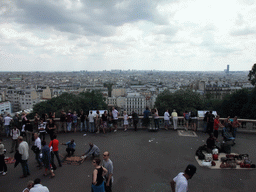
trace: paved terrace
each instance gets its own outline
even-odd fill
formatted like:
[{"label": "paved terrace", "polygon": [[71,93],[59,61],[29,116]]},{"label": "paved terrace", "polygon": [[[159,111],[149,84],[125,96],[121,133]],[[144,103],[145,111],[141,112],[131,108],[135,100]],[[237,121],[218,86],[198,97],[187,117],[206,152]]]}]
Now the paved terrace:
[{"label": "paved terrace", "polygon": [[[118,192],[167,192],[171,191],[169,183],[172,178],[176,176],[179,172],[184,170],[187,165],[191,163],[197,166],[198,169],[192,180],[189,180],[189,191],[204,192],[211,192],[221,191],[225,192],[244,191],[255,191],[256,187],[256,170],[213,170],[203,167],[199,167],[195,159],[195,151],[200,145],[204,144],[208,136],[201,132],[197,132],[198,137],[187,137],[179,136],[177,132],[172,130],[167,131],[163,129],[158,132],[149,132],[146,130],[140,130],[136,132],[132,130],[125,132],[120,129],[117,133],[97,134],[90,133],[85,136],[81,133],[72,133],[66,134],[62,133],[58,135],[60,143],[65,142],[72,138],[74,139],[77,145],[75,155],[81,155],[88,146],[88,142],[93,142],[100,148],[102,153],[107,150],[110,152],[110,157],[114,164],[114,178],[113,191]],[[41,178],[43,185],[47,186],[51,192],[66,191],[79,192],[83,191],[90,192],[90,187],[92,178],[91,176],[93,169],[92,162],[88,159],[82,164],[78,166],[72,165],[64,165],[55,171],[56,177],[52,179],[43,176],[43,170],[38,170],[33,152],[30,150],[29,166],[31,173],[29,177],[22,179],[18,178],[23,174],[20,165],[14,169],[14,164],[8,164],[8,174],[5,176],[0,176],[0,192],[14,192],[22,191],[26,186],[27,181],[37,178]],[[232,148],[232,152],[239,153],[248,153],[253,163],[256,163],[256,143],[254,134],[238,133],[237,138],[237,144]],[[11,139],[4,139],[4,143],[8,151],[10,150]],[[60,154],[65,155],[65,146],[59,146]],[[47,136],[47,144],[50,140],[48,134]],[[7,156],[11,155],[7,152]]]}]

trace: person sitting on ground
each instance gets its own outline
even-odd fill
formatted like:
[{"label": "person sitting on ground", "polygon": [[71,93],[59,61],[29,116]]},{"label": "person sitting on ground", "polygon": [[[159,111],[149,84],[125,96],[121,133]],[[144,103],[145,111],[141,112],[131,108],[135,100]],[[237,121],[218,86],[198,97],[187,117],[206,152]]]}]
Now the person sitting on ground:
[{"label": "person sitting on ground", "polygon": [[41,183],[41,180],[38,178],[34,180],[34,185],[30,190],[30,192],[49,192],[49,190],[45,185],[44,187]]},{"label": "person sitting on ground", "polygon": [[71,139],[71,141],[69,141],[66,143],[62,143],[62,145],[67,145],[67,146],[66,150],[68,154],[66,155],[69,157],[73,155],[75,151],[76,142],[75,144],[74,139]]},{"label": "person sitting on ground", "polygon": [[211,153],[212,149],[216,148],[215,147],[215,143],[216,139],[213,135],[213,133],[210,133],[210,135],[206,142],[207,146],[207,148]]},{"label": "person sitting on ground", "polygon": [[89,145],[90,146],[89,150],[86,151],[85,154],[83,154],[81,158],[84,159],[85,159],[89,156],[93,157],[92,158],[101,156],[100,155],[100,149],[94,144],[90,142]]},{"label": "person sitting on ground", "polygon": [[34,185],[34,181],[30,181],[32,180],[28,181],[27,186],[22,192],[29,192],[30,190]]}]

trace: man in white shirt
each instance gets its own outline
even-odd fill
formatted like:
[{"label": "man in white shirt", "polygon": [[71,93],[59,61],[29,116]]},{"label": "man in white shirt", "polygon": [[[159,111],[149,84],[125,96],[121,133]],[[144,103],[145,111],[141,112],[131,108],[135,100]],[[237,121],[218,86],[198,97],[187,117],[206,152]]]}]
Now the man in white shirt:
[{"label": "man in white shirt", "polygon": [[12,121],[12,117],[11,119],[10,114],[6,114],[8,115],[4,118],[4,125],[7,137],[9,136],[10,130],[10,122]]},{"label": "man in white shirt", "polygon": [[38,178],[34,180],[34,185],[30,190],[30,192],[49,192],[49,190],[45,185],[44,187],[41,183],[41,180]]},{"label": "man in white shirt", "polygon": [[41,139],[38,137],[38,133],[34,133],[34,137],[35,141],[34,145],[35,147],[34,154],[35,152],[35,158],[38,164],[37,168],[38,166],[41,170],[42,166],[40,160],[41,143]]},{"label": "man in white shirt", "polygon": [[189,164],[186,169],[184,173],[182,172],[177,175],[170,183],[171,183],[171,186],[172,192],[187,192],[188,190],[188,180],[191,179],[196,172],[196,168],[197,169],[194,165],[190,164]]},{"label": "man in white shirt", "polygon": [[92,112],[91,110],[88,116],[89,122],[89,130],[90,132],[94,132],[94,114],[93,116]]},{"label": "man in white shirt", "polygon": [[27,161],[29,157],[29,150],[28,143],[25,141],[23,141],[23,137],[21,136],[19,136],[18,139],[19,145],[18,150],[21,155],[21,164],[23,172],[23,175],[19,178],[24,178],[28,176],[29,174],[30,176],[30,172],[29,170]]},{"label": "man in white shirt", "polygon": [[20,135],[20,133],[19,128],[18,130],[16,126],[13,126],[15,127],[11,130],[10,135],[12,138],[12,145],[10,153],[13,153],[14,151],[14,145],[15,147],[15,152],[18,148],[18,138]]},{"label": "man in white shirt", "polygon": [[119,112],[113,107],[112,108],[112,112],[113,120],[112,120],[114,128],[114,132],[117,132],[117,124]]},{"label": "man in white shirt", "polygon": [[170,113],[169,115],[168,108],[164,114],[164,125],[166,130],[168,130],[170,118]]},{"label": "man in white shirt", "polygon": [[105,176],[106,180],[105,185],[105,191],[108,192],[112,192],[112,188],[113,176],[113,164],[111,160],[109,158],[109,152],[107,151],[106,150],[103,154],[103,167],[105,167],[108,171],[106,175]]}]

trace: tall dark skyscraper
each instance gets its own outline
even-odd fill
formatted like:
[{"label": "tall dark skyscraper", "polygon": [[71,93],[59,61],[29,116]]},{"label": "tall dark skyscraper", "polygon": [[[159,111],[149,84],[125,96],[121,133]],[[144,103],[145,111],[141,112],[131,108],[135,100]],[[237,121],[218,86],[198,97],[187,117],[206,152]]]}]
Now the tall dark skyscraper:
[{"label": "tall dark skyscraper", "polygon": [[227,68],[226,73],[229,73],[229,65],[227,65]]}]

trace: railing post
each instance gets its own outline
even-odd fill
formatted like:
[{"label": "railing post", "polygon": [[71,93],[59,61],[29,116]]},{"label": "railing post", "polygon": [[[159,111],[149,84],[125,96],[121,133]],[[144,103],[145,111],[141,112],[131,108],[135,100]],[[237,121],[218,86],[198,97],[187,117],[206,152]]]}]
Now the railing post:
[{"label": "railing post", "polygon": [[247,122],[246,125],[246,129],[248,130],[252,130],[253,128],[253,123],[251,122]]}]

